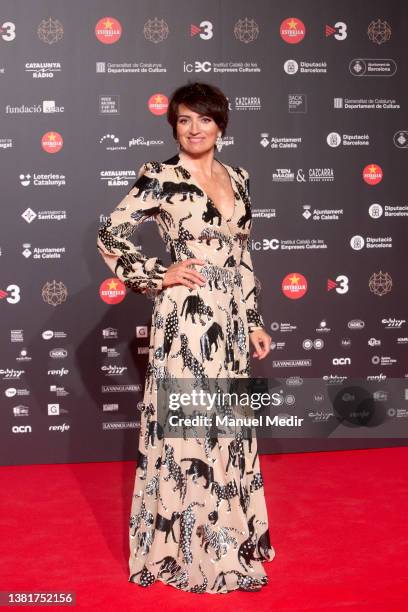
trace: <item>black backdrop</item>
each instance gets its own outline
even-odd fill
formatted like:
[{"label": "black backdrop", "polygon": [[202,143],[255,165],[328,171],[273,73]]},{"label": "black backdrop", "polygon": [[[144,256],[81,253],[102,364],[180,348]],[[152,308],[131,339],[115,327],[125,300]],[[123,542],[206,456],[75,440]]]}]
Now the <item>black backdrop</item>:
[{"label": "black backdrop", "polygon": [[[135,458],[139,402],[142,398],[152,302],[132,292],[113,305],[104,300],[111,276],[96,251],[96,229],[126,193],[143,161],[167,159],[177,150],[164,114],[166,98],[176,86],[193,79],[218,84],[230,99],[231,119],[227,134],[219,145],[218,158],[245,167],[250,171],[253,214],[253,258],[259,283],[261,311],[274,342],[269,358],[252,366],[255,376],[277,377],[297,388],[297,406],[302,404],[302,381],[314,377],[331,384],[354,377],[377,382],[380,395],[391,378],[403,383],[407,375],[407,315],[405,271],[408,215],[406,191],[407,103],[406,4],[395,1],[362,3],[317,1],[280,3],[177,0],[173,2],[2,0],[0,15],[0,170],[2,193],[0,241],[1,375],[1,464],[23,464]],[[267,452],[354,448],[404,443],[406,408],[392,406],[386,414],[393,421],[392,434],[378,426],[336,435],[336,425],[322,436],[314,426],[338,421],[317,390],[304,404],[306,420],[305,439],[261,440],[260,449]],[[136,238],[142,249],[169,261],[153,222],[146,222]],[[308,283],[303,297],[298,287]]]}]

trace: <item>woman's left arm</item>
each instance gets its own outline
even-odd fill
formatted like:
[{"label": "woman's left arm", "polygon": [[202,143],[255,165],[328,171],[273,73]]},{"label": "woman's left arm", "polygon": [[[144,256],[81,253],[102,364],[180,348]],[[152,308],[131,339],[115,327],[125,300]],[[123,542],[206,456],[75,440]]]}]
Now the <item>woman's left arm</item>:
[{"label": "woman's left arm", "polygon": [[[260,359],[265,358],[270,351],[270,346],[271,338],[264,328],[265,325],[259,309],[258,298],[258,292],[249,243],[250,234],[248,234],[244,242],[240,265],[240,270],[242,277],[243,290],[245,302],[248,325],[251,341],[255,349],[253,356]],[[245,169],[241,168],[244,174],[245,180],[245,198],[247,198],[246,206],[251,210],[251,206],[249,186],[249,174]]]},{"label": "woman's left arm", "polygon": [[[243,292],[246,306],[246,310],[249,332],[264,327],[264,322],[261,314],[259,310],[258,297],[258,292],[249,243],[250,243],[250,234],[248,234],[244,241],[243,246],[240,265],[240,270],[242,277]],[[248,198],[247,206],[251,209],[249,186],[249,177],[248,173],[245,169],[241,169],[245,177],[245,198]]]}]

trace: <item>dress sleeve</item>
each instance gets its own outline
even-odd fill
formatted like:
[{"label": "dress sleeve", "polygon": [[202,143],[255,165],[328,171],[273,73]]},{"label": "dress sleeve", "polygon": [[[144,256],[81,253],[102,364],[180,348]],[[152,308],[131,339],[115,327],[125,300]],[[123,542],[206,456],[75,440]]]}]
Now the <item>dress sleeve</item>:
[{"label": "dress sleeve", "polygon": [[167,269],[159,257],[148,257],[129,240],[138,225],[142,223],[146,218],[159,213],[161,204],[161,185],[155,170],[155,162],[146,162],[139,170],[137,180],[128,193],[120,202],[107,219],[105,223],[100,226],[97,237],[97,247],[103,259],[114,274],[130,289],[153,298],[163,289],[162,282]]},{"label": "dress sleeve", "polygon": [[[243,243],[240,265],[240,270],[242,277],[243,294],[245,300],[248,325],[249,332],[264,328],[264,322],[261,314],[259,310],[258,299],[258,288],[256,282],[256,278],[254,274],[252,259],[250,248],[250,234],[248,234]],[[249,179],[249,174],[245,169],[241,169],[245,177],[245,195],[250,204]]]}]

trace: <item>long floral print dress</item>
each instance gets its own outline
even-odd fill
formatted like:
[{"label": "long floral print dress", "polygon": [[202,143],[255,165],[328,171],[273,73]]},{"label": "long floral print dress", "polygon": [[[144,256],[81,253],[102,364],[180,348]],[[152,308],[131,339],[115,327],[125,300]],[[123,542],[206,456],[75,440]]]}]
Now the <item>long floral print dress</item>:
[{"label": "long floral print dress", "polygon": [[[235,197],[233,214],[227,220],[180,162],[177,154],[164,162],[150,161],[141,167],[135,184],[99,229],[97,243],[100,254],[113,273],[130,289],[149,297],[154,301],[149,347],[149,354],[142,408],[136,474],[130,514],[129,537],[130,548],[129,581],[147,587],[158,580],[184,591],[196,593],[225,593],[235,590],[260,590],[268,581],[262,562],[274,559],[275,551],[270,541],[263,481],[258,457],[256,436],[223,438],[213,433],[204,439],[163,436],[157,421],[157,383],[166,378],[226,379],[250,376],[250,355],[249,332],[264,325],[258,306],[258,284],[254,275],[249,244],[252,220],[248,172],[244,169],[223,164],[229,174]],[[167,268],[160,258],[147,256],[129,240],[138,225],[152,215],[173,263],[193,257],[203,259],[206,263],[195,267],[206,279],[206,284],[193,289],[179,284],[163,288],[162,281]]]}]

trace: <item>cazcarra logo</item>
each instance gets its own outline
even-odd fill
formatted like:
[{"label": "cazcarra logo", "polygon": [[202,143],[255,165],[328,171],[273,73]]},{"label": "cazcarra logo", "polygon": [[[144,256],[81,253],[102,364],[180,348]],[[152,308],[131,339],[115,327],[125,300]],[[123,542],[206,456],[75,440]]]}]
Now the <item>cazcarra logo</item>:
[{"label": "cazcarra logo", "polygon": [[57,359],[66,358],[68,353],[67,354],[67,350],[62,348],[55,348],[57,349],[53,349],[49,352],[49,356],[55,359]]},{"label": "cazcarra logo", "polygon": [[332,364],[335,365],[350,365],[351,363],[351,358],[349,357],[334,357],[332,360]]},{"label": "cazcarra logo", "polygon": [[32,427],[29,425],[14,425],[12,428],[12,433],[20,434],[25,433],[31,433],[32,431]]}]

